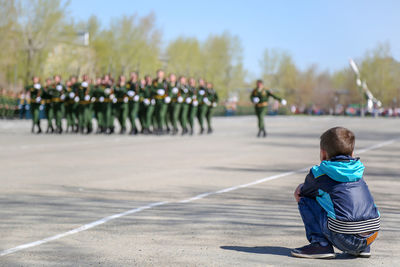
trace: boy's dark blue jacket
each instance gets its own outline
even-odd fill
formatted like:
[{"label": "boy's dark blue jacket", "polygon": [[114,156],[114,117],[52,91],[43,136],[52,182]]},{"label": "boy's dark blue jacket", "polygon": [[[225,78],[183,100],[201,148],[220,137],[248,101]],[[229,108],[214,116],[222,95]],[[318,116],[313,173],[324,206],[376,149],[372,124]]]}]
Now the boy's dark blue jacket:
[{"label": "boy's dark blue jacket", "polygon": [[312,167],[306,178],[303,186],[301,190],[300,196],[305,197],[314,198],[327,213],[328,219],[328,228],[333,231],[348,234],[353,234],[377,231],[380,229],[380,215],[367,185],[363,179],[364,165],[357,159],[347,156],[337,156],[326,161],[322,161],[320,165]]}]

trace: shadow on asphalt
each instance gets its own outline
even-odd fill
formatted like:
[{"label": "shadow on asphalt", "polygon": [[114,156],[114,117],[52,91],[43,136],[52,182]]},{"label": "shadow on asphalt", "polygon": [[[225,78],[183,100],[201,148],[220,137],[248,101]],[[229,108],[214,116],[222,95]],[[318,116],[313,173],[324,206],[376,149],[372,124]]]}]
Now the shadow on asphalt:
[{"label": "shadow on asphalt", "polygon": [[290,248],[275,246],[260,246],[254,247],[234,246],[222,246],[219,248],[227,250],[232,250],[242,252],[260,254],[267,254],[283,256],[290,256],[290,252],[291,250]]}]

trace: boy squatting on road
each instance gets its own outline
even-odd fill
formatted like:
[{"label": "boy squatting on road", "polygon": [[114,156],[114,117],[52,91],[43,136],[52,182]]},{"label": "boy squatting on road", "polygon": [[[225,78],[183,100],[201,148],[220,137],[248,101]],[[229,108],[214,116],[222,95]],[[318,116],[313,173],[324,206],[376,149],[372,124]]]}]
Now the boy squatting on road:
[{"label": "boy squatting on road", "polygon": [[320,154],[321,164],[316,166],[312,167],[303,184],[299,185],[294,193],[305,228],[307,239],[311,244],[291,251],[292,256],[306,258],[335,258],[333,246],[346,253],[360,257],[370,257],[370,246],[377,236],[380,229],[380,214],[366,183],[363,179],[364,166],[359,159],[353,157],[355,137],[351,131],[342,127],[336,127],[328,130],[320,136]]}]

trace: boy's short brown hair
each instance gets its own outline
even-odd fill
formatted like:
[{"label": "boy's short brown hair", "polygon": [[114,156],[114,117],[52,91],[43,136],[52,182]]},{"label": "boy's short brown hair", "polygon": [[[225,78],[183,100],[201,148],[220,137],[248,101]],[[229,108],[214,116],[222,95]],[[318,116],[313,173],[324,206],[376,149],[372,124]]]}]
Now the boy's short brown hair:
[{"label": "boy's short brown hair", "polygon": [[340,155],[352,155],[354,150],[355,142],[355,136],[353,132],[343,127],[335,127],[328,130],[321,135],[320,140],[320,148],[327,152],[329,158],[331,158]]}]

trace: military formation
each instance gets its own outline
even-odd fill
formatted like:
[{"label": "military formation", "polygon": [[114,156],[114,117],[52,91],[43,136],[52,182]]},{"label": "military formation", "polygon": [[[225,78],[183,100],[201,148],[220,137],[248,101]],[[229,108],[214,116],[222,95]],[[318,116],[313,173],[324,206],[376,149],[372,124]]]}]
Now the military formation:
[{"label": "military formation", "polygon": [[[40,118],[40,111],[44,106],[45,116],[48,122],[46,133],[74,133],[89,134],[93,132],[100,134],[113,134],[116,128],[114,124],[118,123],[121,135],[128,132],[132,135],[141,134],[153,134],[157,135],[172,134],[193,135],[196,120],[201,128],[199,134],[205,133],[207,128],[207,133],[213,133],[211,122],[214,108],[218,105],[218,93],[213,89],[213,84],[202,79],[196,80],[192,78],[178,77],[173,73],[166,77],[163,70],[158,70],[154,79],[147,75],[140,80],[136,72],[131,73],[129,79],[121,75],[116,82],[109,74],[91,81],[87,75],[82,76],[80,81],[74,76],[64,83],[59,75],[54,76],[53,79],[46,79],[43,84],[38,77],[33,77],[32,84],[26,87],[26,99],[29,103],[32,117],[32,133],[42,133]],[[97,126],[94,130],[93,117],[97,122]],[[66,119],[66,126],[61,122]]]}]

